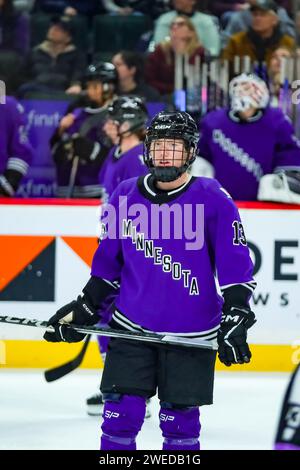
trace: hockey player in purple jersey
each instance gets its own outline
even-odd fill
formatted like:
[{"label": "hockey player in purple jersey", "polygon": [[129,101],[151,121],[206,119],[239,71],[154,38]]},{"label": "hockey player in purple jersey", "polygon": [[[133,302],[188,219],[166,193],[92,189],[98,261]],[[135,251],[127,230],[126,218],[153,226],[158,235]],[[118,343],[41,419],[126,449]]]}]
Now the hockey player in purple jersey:
[{"label": "hockey player in purple jersey", "polygon": [[26,129],[26,120],[22,106],[13,97],[7,96],[5,104],[0,104],[0,197],[10,197],[14,196],[18,188],[22,178],[27,172],[32,159],[33,150],[27,138]]},{"label": "hockey player in purple jersey", "polygon": [[143,144],[148,116],[147,110],[141,98],[132,96],[123,96],[116,99],[108,109],[108,122],[104,126],[104,131],[107,130],[108,135],[115,144],[111,149],[104,163],[99,175],[99,182],[103,189],[103,193],[108,198],[116,188],[120,182],[135,176],[139,176],[147,173],[148,169],[145,164],[143,158]]},{"label": "hockey player in purple jersey", "polygon": [[75,157],[79,157],[79,163],[73,189],[73,197],[88,198],[98,198],[103,195],[98,180],[98,174],[112,144],[106,137],[102,129],[107,117],[107,108],[113,100],[117,77],[116,71],[113,64],[104,62],[88,65],[84,78],[88,99],[85,107],[79,106],[63,117],[58,128],[51,139],[51,148],[56,168],[58,189],[57,196],[66,197],[69,192],[70,177]]},{"label": "hockey player in purple jersey", "polygon": [[[269,103],[269,92],[264,82],[258,77],[252,74],[243,74],[230,81],[230,107],[210,112],[200,121],[201,136],[199,144],[199,155],[211,165],[214,176],[231,195],[234,200],[256,200],[258,196],[258,190],[264,176],[276,173],[285,174],[288,180],[286,186],[297,193],[300,203],[300,143],[295,136],[292,124],[279,108],[270,108]],[[276,200],[276,196],[265,191],[259,198]],[[282,202],[294,202],[289,199],[282,197]]]},{"label": "hockey player in purple jersey", "polygon": [[[106,296],[115,290],[115,280],[120,278],[120,288],[116,299],[111,325],[116,328],[139,332],[171,333],[180,337],[198,337],[218,344],[219,358],[226,365],[249,363],[251,355],[247,341],[247,330],[255,323],[255,317],[249,306],[249,300],[255,285],[252,275],[253,267],[238,210],[227,192],[214,179],[190,177],[188,170],[195,158],[199,134],[194,120],[185,112],[162,112],[155,117],[147,131],[144,157],[151,174],[122,182],[113,193],[103,215],[103,238],[93,258],[91,277],[78,298],[60,309],[49,321],[55,331],[44,336],[47,341],[79,341],[85,336],[70,330],[65,323],[92,324],[98,321],[97,308]],[[164,450],[198,450],[200,430],[199,406],[212,404],[215,360],[216,354],[213,350],[163,346],[114,338],[110,342],[102,377],[101,390],[105,397],[104,418],[102,426],[101,450],[136,450],[136,439],[144,420],[146,399],[158,393],[161,406],[159,417]]]},{"label": "hockey player in purple jersey", "polygon": [[275,450],[296,450],[300,451],[300,365],[299,363],[292,376],[285,395],[281,413],[277,433],[275,440]]}]

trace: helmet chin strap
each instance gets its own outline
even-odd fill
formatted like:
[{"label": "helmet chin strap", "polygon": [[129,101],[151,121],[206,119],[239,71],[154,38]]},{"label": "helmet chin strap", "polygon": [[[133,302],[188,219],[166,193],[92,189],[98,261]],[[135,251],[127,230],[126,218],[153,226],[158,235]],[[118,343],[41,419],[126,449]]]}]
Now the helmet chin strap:
[{"label": "helmet chin strap", "polygon": [[173,167],[152,167],[150,170],[153,175],[157,181],[164,182],[171,182],[176,180],[185,173],[188,169],[190,165],[186,162],[183,166],[179,167],[171,166]]}]

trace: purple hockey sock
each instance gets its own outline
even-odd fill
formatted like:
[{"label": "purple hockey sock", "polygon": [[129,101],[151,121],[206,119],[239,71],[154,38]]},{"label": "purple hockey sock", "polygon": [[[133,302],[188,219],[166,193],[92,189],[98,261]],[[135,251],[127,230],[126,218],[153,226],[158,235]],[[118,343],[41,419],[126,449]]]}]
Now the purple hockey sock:
[{"label": "purple hockey sock", "polygon": [[146,407],[146,399],[138,396],[123,395],[117,400],[106,400],[103,414],[104,420],[102,425],[101,450],[136,450],[136,437],[142,426],[144,420]]},{"label": "purple hockey sock", "polygon": [[164,439],[163,450],[200,450],[200,444],[199,440],[200,432],[200,413],[198,407],[191,407],[183,409],[165,408],[161,408],[159,416],[160,420],[160,426]]}]

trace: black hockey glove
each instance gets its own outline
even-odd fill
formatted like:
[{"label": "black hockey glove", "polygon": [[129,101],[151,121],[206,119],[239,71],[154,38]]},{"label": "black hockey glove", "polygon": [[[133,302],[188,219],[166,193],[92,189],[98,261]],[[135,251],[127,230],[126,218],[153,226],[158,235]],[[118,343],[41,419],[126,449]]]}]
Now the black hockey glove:
[{"label": "black hockey glove", "polygon": [[64,341],[69,343],[82,341],[86,335],[71,329],[67,325],[71,323],[75,325],[93,325],[97,323],[100,318],[95,308],[87,300],[85,295],[81,296],[78,296],[77,300],[70,303],[64,306],[57,311],[55,315],[50,318],[48,322],[48,326],[53,326],[55,331],[52,333],[46,332],[44,335],[44,339],[49,342],[59,342]]},{"label": "black hockey glove", "polygon": [[90,163],[94,163],[100,158],[101,152],[101,147],[100,143],[92,141],[89,138],[83,137],[78,134],[74,134],[72,137],[73,144],[73,148],[74,156],[78,156],[82,162]]},{"label": "black hockey glove", "polygon": [[241,364],[250,362],[251,354],[247,341],[247,331],[256,321],[254,313],[249,308],[231,307],[231,309],[223,313],[220,328],[218,332],[218,353],[220,361],[227,366],[231,366],[233,364]]},{"label": "black hockey glove", "polygon": [[20,172],[10,169],[6,169],[4,173],[0,175],[0,197],[13,197],[18,187],[23,176]]}]

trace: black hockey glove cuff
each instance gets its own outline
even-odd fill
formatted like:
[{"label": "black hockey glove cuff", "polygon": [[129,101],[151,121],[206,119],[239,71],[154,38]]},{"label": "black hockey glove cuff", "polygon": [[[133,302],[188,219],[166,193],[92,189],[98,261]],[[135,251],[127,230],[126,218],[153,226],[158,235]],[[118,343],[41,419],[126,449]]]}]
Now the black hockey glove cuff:
[{"label": "black hockey glove cuff", "polygon": [[218,353],[220,361],[227,366],[231,366],[233,364],[241,364],[250,362],[251,354],[247,341],[247,331],[256,321],[254,313],[248,308],[233,306],[230,310],[226,310],[222,315],[221,324],[218,333]]}]

